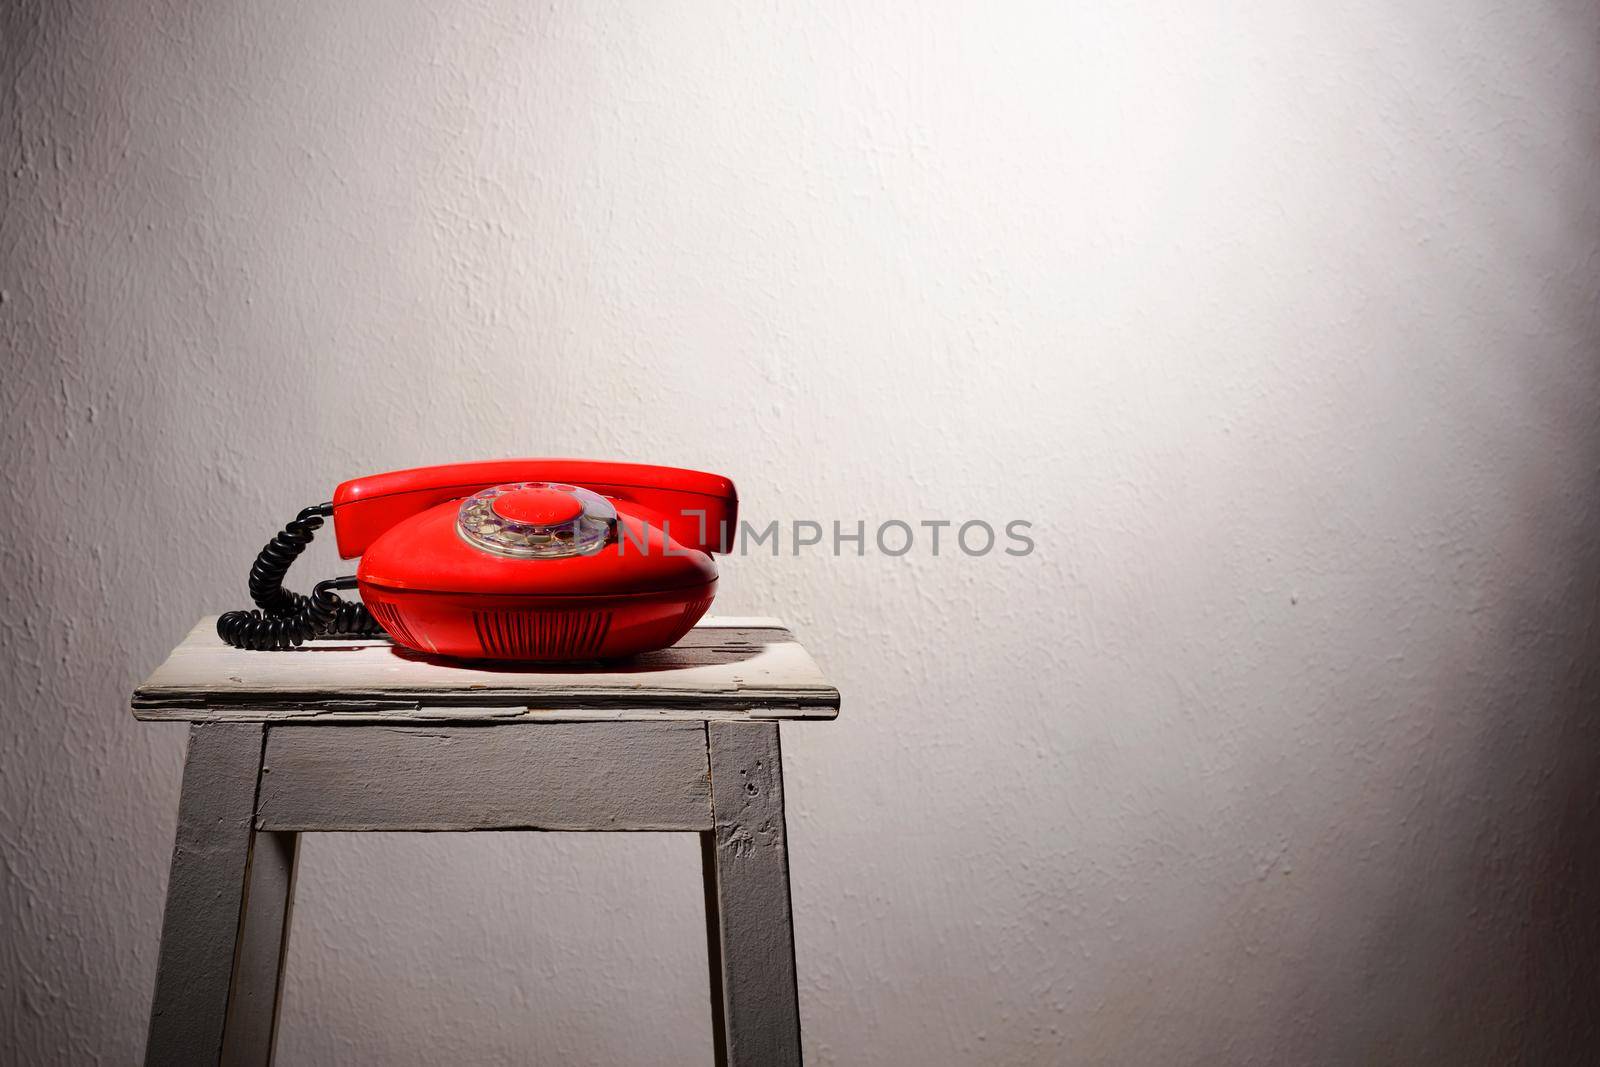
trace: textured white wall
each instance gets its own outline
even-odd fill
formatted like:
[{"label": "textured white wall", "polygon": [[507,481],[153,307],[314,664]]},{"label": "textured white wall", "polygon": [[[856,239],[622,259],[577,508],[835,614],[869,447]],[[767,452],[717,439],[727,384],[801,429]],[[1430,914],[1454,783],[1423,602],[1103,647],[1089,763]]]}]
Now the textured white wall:
[{"label": "textured white wall", "polygon": [[[699,466],[734,476],[751,518],[1032,518],[1040,547],[1029,559],[752,557],[728,563],[719,610],[790,618],[846,695],[842,719],[785,731],[802,1014],[809,1060],[820,1064],[1275,1063],[1572,1061],[1594,1047],[1600,912],[1600,679],[1596,679],[1600,216],[1600,13],[1580,2],[1002,6],[554,6],[519,3],[37,3],[5,9],[0,315],[3,396],[0,1034],[8,1063],[130,1063],[144,1040],[184,732],[130,721],[125,695],[199,614],[241,604],[246,564],[278,524],[349,476],[434,461],[564,452]],[[314,838],[305,851],[281,1049],[285,1063],[697,1063],[710,1057],[695,849],[687,838],[513,836]],[[296,571],[302,583],[337,566],[321,547]]]}]

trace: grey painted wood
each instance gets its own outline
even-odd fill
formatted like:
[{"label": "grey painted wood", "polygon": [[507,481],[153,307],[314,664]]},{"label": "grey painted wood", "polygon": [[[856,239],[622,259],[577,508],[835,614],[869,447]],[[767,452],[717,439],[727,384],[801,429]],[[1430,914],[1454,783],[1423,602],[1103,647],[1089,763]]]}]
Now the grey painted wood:
[{"label": "grey painted wood", "polygon": [[204,618],[132,696],[133,713],[141,719],[174,721],[570,721],[834,718],[840,701],[807,652],[776,619],[712,618],[703,620],[677,646],[617,663],[558,665],[477,664],[424,658],[381,639],[320,639],[292,651],[266,652],[232,649],[215,637],[215,618]]},{"label": "grey painted wood", "polygon": [[192,721],[147,1053],[149,1063],[266,1064],[271,1058],[292,898],[298,832],[324,830],[680,830],[700,833],[717,1062],[783,1066],[801,1061],[778,728],[780,718],[832,718],[839,698],[786,628],[767,619],[709,619],[677,648],[626,664],[542,668],[437,663],[402,653],[383,641],[317,642],[300,653],[251,653],[222,647],[207,619],[134,696],[139,717]]},{"label": "grey painted wood", "polygon": [[669,721],[699,722],[718,721],[832,720],[838,716],[837,708],[824,709],[815,706],[713,707],[635,705],[559,708],[532,708],[524,706],[445,705],[415,701],[387,703],[365,697],[347,701],[319,697],[317,703],[224,705],[202,708],[146,708],[135,711],[139,721],[172,722],[249,722],[273,724],[399,725],[412,724],[531,724],[568,722]]},{"label": "grey painted wood", "polygon": [[223,1067],[265,1067],[271,1063],[275,1042],[298,853],[298,834],[264,832],[253,835],[240,939],[229,1000],[221,1061]]},{"label": "grey painted wood", "polygon": [[709,987],[715,1067],[726,1067],[728,1060],[722,978],[721,928],[716,874],[717,850],[715,832],[700,833],[701,861],[705,898],[705,914],[707,933],[707,957],[710,975]]},{"label": "grey painted wood", "polygon": [[520,725],[361,726],[274,726],[269,728],[256,824],[262,830],[301,831],[542,829],[547,830],[710,830],[712,823],[704,724],[673,721]]},{"label": "grey painted wood", "polygon": [[778,724],[709,722],[707,728],[714,811],[715,906],[720,945],[720,974],[712,980],[720,987],[727,1062],[738,1067],[781,1067],[802,1062]]},{"label": "grey painted wood", "polygon": [[152,1065],[217,1063],[220,1055],[244,893],[263,732],[259,723],[195,724],[190,730],[145,1060]]}]

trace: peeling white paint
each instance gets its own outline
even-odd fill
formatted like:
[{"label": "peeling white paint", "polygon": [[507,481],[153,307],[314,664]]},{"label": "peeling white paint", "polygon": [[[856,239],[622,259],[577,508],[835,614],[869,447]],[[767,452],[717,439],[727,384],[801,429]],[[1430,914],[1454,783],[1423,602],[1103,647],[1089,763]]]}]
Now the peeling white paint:
[{"label": "peeling white paint", "polygon": [[[353,474],[480,456],[563,453],[701,466],[734,476],[752,520],[1033,518],[1039,550],[1027,559],[751,557],[729,561],[717,610],[784,615],[846,695],[844,717],[783,734],[807,1061],[820,1064],[1109,1063],[1574,1062],[1593,1039],[1600,854],[1595,639],[1600,76],[1589,5],[1457,3],[1020,7],[584,8],[513,3],[59,3],[13,3],[4,14],[0,339],[5,351],[0,615],[5,729],[0,735],[0,1043],[8,1063],[132,1063],[142,1046],[182,752],[182,728],[133,723],[126,695],[200,614],[241,604],[248,560],[279,524]],[[501,836],[312,839],[298,896],[281,1059],[298,1063],[699,1063],[710,1057],[696,850],[689,838]],[[302,586],[340,566],[318,545],[297,570]]]}]

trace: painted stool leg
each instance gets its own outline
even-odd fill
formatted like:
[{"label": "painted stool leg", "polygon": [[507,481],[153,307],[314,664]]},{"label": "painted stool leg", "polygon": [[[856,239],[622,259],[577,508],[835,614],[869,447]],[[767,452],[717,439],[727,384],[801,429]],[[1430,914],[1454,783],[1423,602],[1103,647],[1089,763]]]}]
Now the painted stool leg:
[{"label": "painted stool leg", "polygon": [[256,832],[253,836],[237,959],[228,1004],[221,1061],[222,1067],[268,1067],[273,1057],[298,853],[298,834],[290,832]]},{"label": "painted stool leg", "polygon": [[710,974],[709,988],[713,1037],[713,1067],[727,1067],[726,1018],[724,1009],[721,940],[722,936],[716,871],[717,863],[717,838],[714,832],[698,833],[701,847],[702,873],[705,891],[705,913],[707,929],[707,956]]},{"label": "painted stool leg", "polygon": [[193,724],[190,731],[145,1059],[150,1065],[216,1064],[221,1054],[229,992],[244,900],[264,727],[258,723]]},{"label": "painted stool leg", "polygon": [[735,1067],[781,1067],[802,1062],[778,726],[775,722],[711,722],[707,723],[714,820],[714,851],[706,864],[714,869],[714,888],[708,883],[708,923],[715,923],[719,952],[712,956],[714,997],[720,991],[720,1012],[713,1010],[714,1021],[724,1030],[716,1051]]}]

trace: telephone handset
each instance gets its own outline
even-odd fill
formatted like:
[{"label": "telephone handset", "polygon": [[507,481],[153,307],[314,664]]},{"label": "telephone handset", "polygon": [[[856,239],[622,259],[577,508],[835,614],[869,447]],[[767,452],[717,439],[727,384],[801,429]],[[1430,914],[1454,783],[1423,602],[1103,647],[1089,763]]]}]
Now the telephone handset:
[{"label": "telephone handset", "polygon": [[[622,657],[675,644],[710,607],[718,577],[710,554],[730,550],[737,520],[737,495],[731,480],[719,475],[659,466],[564,459],[525,459],[437,466],[379,474],[342,483],[329,503],[305,509],[263,548],[250,572],[249,589],[257,610],[227,612],[218,619],[217,634],[235,648],[285,650],[316,636],[369,636],[385,631],[395,643],[423,653],[470,659],[565,661]],[[284,576],[326,519],[332,517],[340,558],[362,557],[354,576],[323,580],[308,597],[284,589]],[[346,601],[336,591],[358,589],[361,603]]]}]

